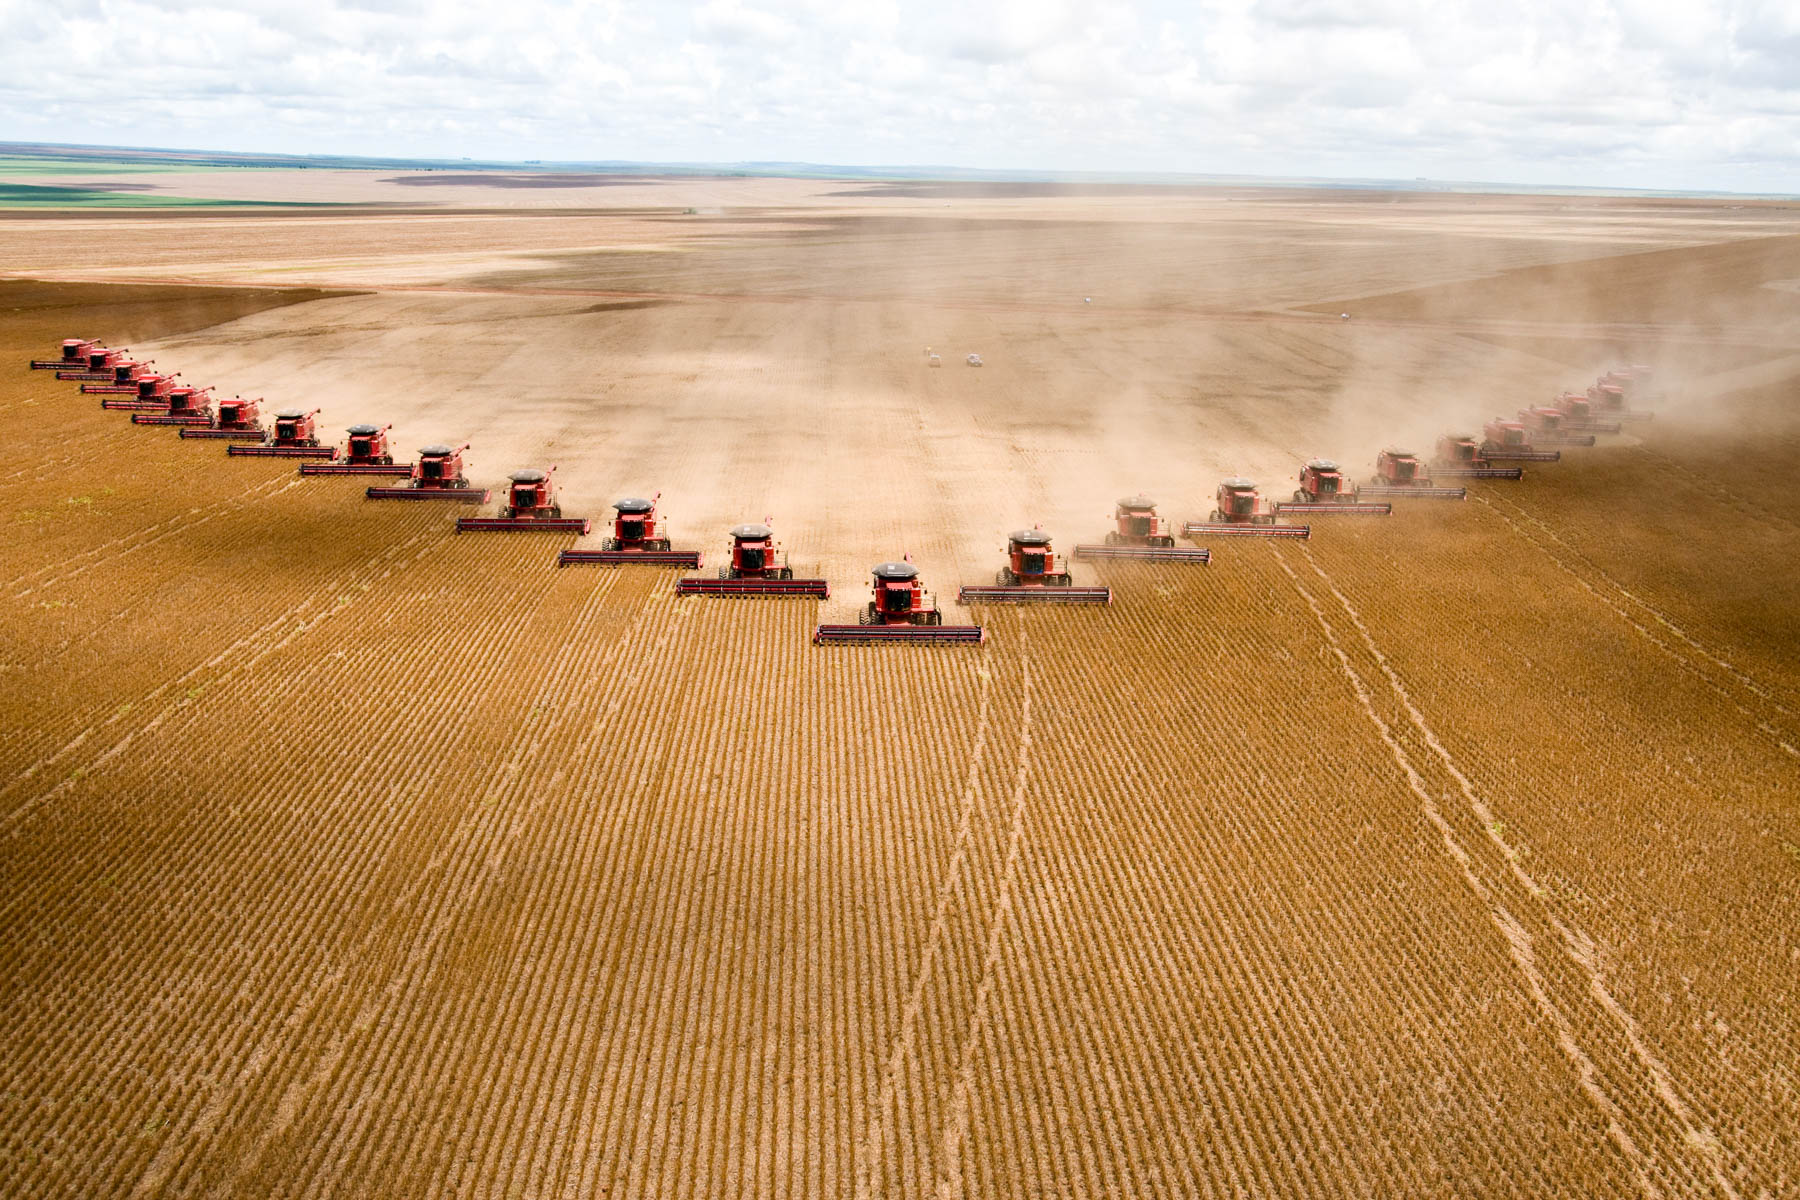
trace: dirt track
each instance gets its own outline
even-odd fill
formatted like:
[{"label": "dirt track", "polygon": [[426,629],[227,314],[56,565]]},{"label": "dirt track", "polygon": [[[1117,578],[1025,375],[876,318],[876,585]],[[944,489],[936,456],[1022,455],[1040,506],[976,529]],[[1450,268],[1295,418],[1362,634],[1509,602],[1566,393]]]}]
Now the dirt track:
[{"label": "dirt track", "polygon": [[[550,568],[559,539],[452,536],[446,512],[361,502],[358,487],[130,427],[39,374],[2,377],[5,723],[0,768],[8,1057],[1,1178],[9,1191],[566,1195],[1781,1194],[1797,1186],[1794,978],[1800,849],[1800,588],[1781,567],[1796,551],[1794,310],[1784,249],[1750,253],[1722,229],[1743,214],[1476,201],[1352,222],[1337,200],[1227,217],[1210,205],[1145,222],[1134,198],[975,212],[787,213],[658,251],[577,252],[604,219],[531,217],[545,257],[497,271],[420,273],[464,217],[416,218],[386,253],[345,266],[313,217],[276,254],[283,275],[379,290],[289,305],[216,287],[163,311],[78,288],[11,287],[4,355],[21,361],[73,331],[131,343],[204,383],[325,409],[329,425],[393,419],[402,444],[468,438],[480,478],[554,459],[572,510],[659,488],[678,541],[717,555],[730,522],[772,514],[796,564],[832,578],[833,601],[676,601],[667,574]],[[1276,489],[1307,452],[1353,463],[1582,382],[1620,356],[1657,363],[1672,395],[1654,423],[1452,506],[1406,505],[1389,521],[1326,523],[1306,545],[1216,544],[1211,568],[1104,565],[1110,609],[992,613],[981,650],[812,649],[811,623],[849,614],[869,562],[910,549],[941,596],[991,575],[1004,529],[1038,519],[1067,543],[1096,536],[1114,495],[1151,489],[1175,518],[1202,515],[1219,475],[1250,470]],[[149,221],[123,224],[63,272],[243,277],[257,225],[177,247]],[[1644,301],[1641,252],[1662,241],[1704,315]],[[588,289],[669,300],[640,308],[592,297],[380,290],[382,276],[413,288]],[[1419,288],[1461,288],[1440,327]]]}]

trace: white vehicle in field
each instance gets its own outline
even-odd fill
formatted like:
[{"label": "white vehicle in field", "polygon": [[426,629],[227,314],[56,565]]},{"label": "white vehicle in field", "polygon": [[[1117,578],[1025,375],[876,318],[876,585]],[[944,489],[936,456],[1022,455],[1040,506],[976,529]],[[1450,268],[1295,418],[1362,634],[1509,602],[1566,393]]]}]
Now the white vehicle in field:
[{"label": "white vehicle in field", "polygon": [[966,362],[970,367],[980,367],[984,364],[979,354],[972,353],[967,356]]},{"label": "white vehicle in field", "polygon": [[934,368],[941,367],[941,357],[937,354],[933,353],[928,356],[928,366]]}]

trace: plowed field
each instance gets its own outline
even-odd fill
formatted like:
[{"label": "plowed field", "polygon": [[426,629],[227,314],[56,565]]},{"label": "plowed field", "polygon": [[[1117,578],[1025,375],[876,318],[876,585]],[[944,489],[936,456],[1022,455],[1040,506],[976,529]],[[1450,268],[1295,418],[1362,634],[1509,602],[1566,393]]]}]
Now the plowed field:
[{"label": "plowed field", "polygon": [[[1448,197],[1379,211],[1339,197],[1229,205],[1204,195],[1170,213],[1135,200],[941,202],[817,198],[673,248],[592,251],[596,214],[528,217],[547,257],[471,282],[464,263],[404,287],[454,213],[408,217],[386,263],[309,251],[306,282],[360,294],[102,284],[100,277],[260,281],[294,268],[294,239],[259,268],[241,257],[270,219],[109,220],[75,283],[0,283],[0,1038],[0,1191],[10,1195],[745,1196],[1792,1195],[1800,1186],[1800,632],[1799,358],[1800,255],[1784,212]],[[132,425],[23,362],[75,334],[132,344],[196,381],[325,411],[324,426],[394,420],[399,448],[470,439],[477,483],[555,460],[569,512],[603,518],[614,495],[658,491],[675,540],[721,562],[726,525],[772,515],[799,572],[832,579],[830,601],[676,599],[670,570],[553,567],[565,537],[454,535],[451,506],[368,503],[361,487]],[[1453,503],[1398,502],[1389,520],[1315,519],[1310,542],[1213,541],[1213,565],[1080,564],[1076,579],[1113,587],[1108,608],[957,609],[955,586],[991,579],[1005,529],[1042,520],[1064,549],[1102,534],[1112,497],[1148,488],[1175,520],[1203,517],[1218,477],[1248,470],[1281,496],[1299,457],[1330,452],[1363,476],[1376,449],[1542,400],[1623,358],[1656,363],[1668,394],[1656,419]],[[953,620],[986,624],[982,646],[816,648],[813,625],[852,618],[872,562],[910,550]],[[14,222],[6,266],[38,270],[74,224]]]}]

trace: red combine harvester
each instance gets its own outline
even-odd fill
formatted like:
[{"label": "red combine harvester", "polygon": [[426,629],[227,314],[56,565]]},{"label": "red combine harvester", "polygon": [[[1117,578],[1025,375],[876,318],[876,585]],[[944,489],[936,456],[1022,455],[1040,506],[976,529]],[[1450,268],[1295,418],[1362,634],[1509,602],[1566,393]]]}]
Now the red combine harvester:
[{"label": "red combine harvester", "polygon": [[1440,488],[1435,486],[1428,470],[1417,456],[1407,451],[1390,448],[1380,451],[1376,464],[1376,473],[1359,493],[1369,495],[1452,500],[1466,500],[1466,487]]},{"label": "red combine harvester", "polygon": [[1522,422],[1494,418],[1484,428],[1481,452],[1489,461],[1530,461],[1553,462],[1560,460],[1560,451],[1533,447],[1531,432]]},{"label": "red combine harvester", "polygon": [[943,625],[942,614],[921,583],[918,570],[908,561],[878,563],[873,569],[872,599],[858,614],[857,625],[822,624],[815,629],[814,644],[845,644],[898,642],[961,643],[979,644],[985,636],[981,625]]},{"label": "red combine harvester", "polygon": [[1614,434],[1620,432],[1621,426],[1616,422],[1599,421],[1594,418],[1594,404],[1589,395],[1565,391],[1558,396],[1551,407],[1562,414],[1561,427],[1566,432],[1580,432]]},{"label": "red combine harvester", "polygon": [[126,356],[130,351],[94,347],[82,362],[58,370],[55,377],[59,380],[104,383],[112,381],[115,369],[119,364],[129,361]]},{"label": "red combine harvester", "polygon": [[1117,500],[1114,515],[1116,529],[1107,533],[1104,545],[1083,544],[1075,546],[1075,559],[1106,558],[1209,563],[1211,551],[1201,548],[1176,546],[1170,523],[1156,515],[1156,502],[1141,494]]},{"label": "red combine harvester", "polygon": [[586,564],[605,565],[641,564],[696,569],[701,565],[701,553],[691,550],[673,551],[668,539],[660,535],[655,507],[659,496],[649,499],[628,497],[615,501],[614,535],[605,540],[600,550],[563,550],[558,555],[558,566]]},{"label": "red combine harvester", "polygon": [[258,400],[234,397],[219,401],[216,417],[211,425],[205,428],[193,427],[180,429],[179,436],[185,439],[204,439],[260,442],[266,440],[266,433],[260,421]]},{"label": "red combine harvester", "polygon": [[976,603],[1110,603],[1110,588],[1105,586],[1074,586],[1065,562],[1060,562],[1053,550],[1051,536],[1036,527],[1013,532],[1008,536],[1007,564],[998,571],[994,585],[966,585],[959,590],[957,602],[964,605]]},{"label": "red combine harvester", "polygon": [[1587,389],[1586,396],[1595,412],[1623,420],[1651,420],[1655,414],[1651,411],[1630,409],[1628,405],[1637,385],[1631,372],[1613,371],[1602,377]]},{"label": "red combine harvester", "polygon": [[1205,535],[1310,538],[1310,526],[1277,524],[1274,508],[1261,497],[1254,482],[1244,477],[1233,477],[1221,481],[1216,494],[1216,506],[1208,522],[1185,522],[1181,531],[1187,536]]},{"label": "red combine harvester", "polygon": [[65,339],[61,344],[60,356],[54,359],[38,360],[30,360],[30,370],[81,370],[88,359],[89,354],[101,347],[97,339]]},{"label": "red combine harvester", "polygon": [[824,599],[829,597],[829,584],[823,579],[797,579],[773,540],[773,531],[768,524],[741,524],[729,530],[732,543],[730,564],[719,569],[716,578],[684,577],[676,582],[677,596],[711,596],[800,595]]},{"label": "red combine harvester", "polygon": [[269,439],[261,444],[233,444],[226,447],[229,456],[335,459],[337,452],[336,448],[321,445],[317,437],[315,419],[320,409],[305,411],[294,409],[287,409],[276,413],[274,429]]},{"label": "red combine harvester", "polygon": [[439,443],[421,448],[408,483],[400,486],[370,486],[365,489],[367,499],[394,500],[443,501],[473,504],[483,504],[489,501],[491,493],[488,489],[473,487],[464,474],[462,454],[470,446],[466,443],[456,449]]},{"label": "red combine harvester", "polygon": [[[166,412],[170,405],[170,395],[177,386],[178,373],[167,375],[150,373],[140,375],[129,393],[121,398],[111,398],[100,401],[102,409],[114,411],[152,412]],[[116,397],[122,396],[114,385],[107,390]]]},{"label": "red combine harvester", "polygon": [[1518,421],[1530,431],[1534,442],[1548,445],[1591,446],[1596,443],[1592,434],[1573,434],[1565,431],[1561,410],[1547,406],[1533,406],[1518,411]]},{"label": "red combine harvester", "polygon": [[111,373],[106,382],[89,382],[81,384],[80,393],[88,395],[126,395],[135,396],[138,392],[138,381],[151,373],[152,361],[122,360],[113,364]]},{"label": "red combine harvester", "polygon": [[133,412],[131,422],[137,425],[163,425],[205,427],[214,424],[209,395],[211,388],[195,388],[182,386],[170,389],[168,407],[163,413]]},{"label": "red combine harvester", "polygon": [[1456,478],[1519,479],[1523,477],[1523,468],[1494,466],[1477,439],[1467,435],[1446,435],[1438,440],[1432,466],[1434,474],[1441,477]]},{"label": "red combine harvester", "polygon": [[588,534],[591,522],[584,518],[565,518],[555,496],[552,481],[555,466],[547,471],[528,469],[511,472],[506,500],[496,517],[463,517],[456,520],[456,531],[531,531]]},{"label": "red combine harvester", "polygon": [[394,463],[387,436],[391,425],[378,427],[371,424],[358,424],[347,428],[348,440],[343,458],[325,462],[303,462],[298,471],[302,476],[351,475],[403,478],[412,476],[414,463]]},{"label": "red combine harvester", "polygon": [[1298,512],[1329,514],[1383,516],[1391,515],[1392,507],[1390,503],[1362,501],[1355,485],[1348,485],[1336,461],[1326,459],[1312,459],[1305,464],[1298,478],[1299,486],[1293,494],[1293,502],[1276,502],[1273,507],[1275,514]]}]

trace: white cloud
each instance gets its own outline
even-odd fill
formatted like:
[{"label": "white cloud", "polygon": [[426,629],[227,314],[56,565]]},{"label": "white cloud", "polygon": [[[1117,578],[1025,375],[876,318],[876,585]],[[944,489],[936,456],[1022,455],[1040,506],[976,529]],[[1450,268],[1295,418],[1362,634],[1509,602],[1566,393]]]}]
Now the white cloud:
[{"label": "white cloud", "polygon": [[682,7],[605,0],[317,0],[304,6],[283,0],[0,0],[0,138],[237,149],[544,159],[783,160],[1056,169],[1461,178],[1548,182],[1800,190],[1800,10],[1789,0],[1532,0],[1505,6],[1466,0],[988,0],[903,4],[895,0],[711,0]]}]

